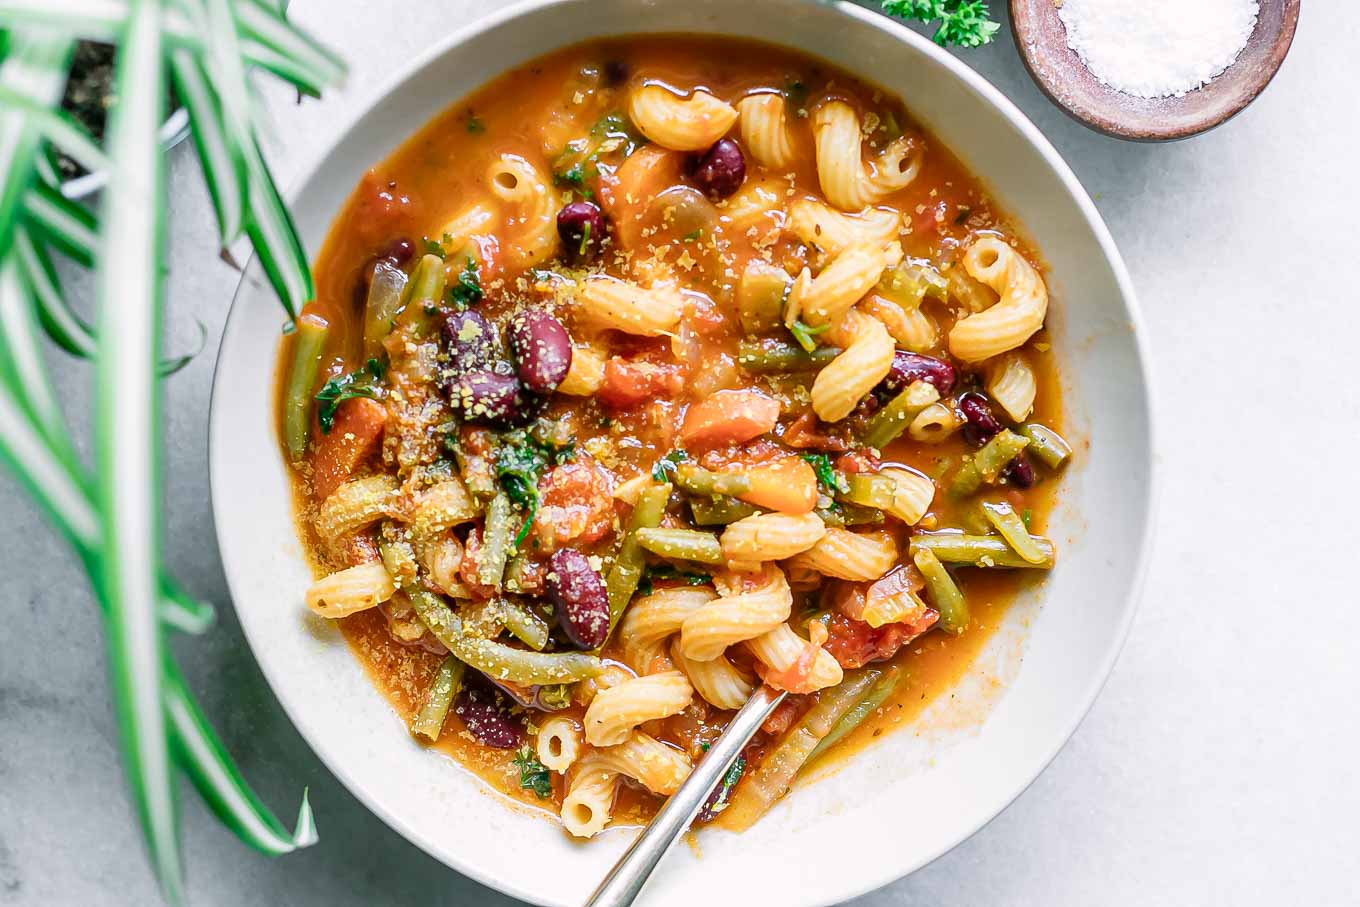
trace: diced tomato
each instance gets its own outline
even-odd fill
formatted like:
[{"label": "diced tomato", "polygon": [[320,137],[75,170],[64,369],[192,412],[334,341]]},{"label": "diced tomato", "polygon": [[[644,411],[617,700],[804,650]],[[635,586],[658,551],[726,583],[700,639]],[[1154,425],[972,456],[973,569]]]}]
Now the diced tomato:
[{"label": "diced tomato", "polygon": [[892,623],[876,629],[861,621],[853,620],[841,613],[832,613],[829,622],[829,636],[825,647],[845,669],[857,668],[871,662],[889,659],[903,646],[933,627],[939,617],[938,612],[930,608],[919,620],[912,624]]},{"label": "diced tomato", "polygon": [[779,402],[755,390],[721,390],[688,408],[680,433],[680,440],[686,447],[741,443],[755,438],[772,430],[777,422],[780,411]]},{"label": "diced tomato", "polygon": [[539,512],[535,520],[537,549],[549,553],[571,542],[586,544],[596,542],[613,530],[616,520],[615,504],[612,492],[614,477],[591,457],[582,456],[573,461],[554,468],[544,476],[539,485],[541,500]]},{"label": "diced tomato", "polygon": [[799,457],[789,456],[755,467],[727,470],[744,472],[751,480],[751,490],[738,496],[743,500],[763,508],[791,514],[809,513],[815,508],[817,499],[817,481],[815,473],[810,465]]},{"label": "diced tomato", "polygon": [[605,365],[604,382],[596,397],[606,406],[617,409],[628,408],[655,396],[674,397],[683,389],[683,379],[680,366],[674,363],[664,363],[645,360],[629,360],[613,356]]},{"label": "diced tomato", "polygon": [[870,474],[877,473],[882,465],[881,460],[862,449],[856,451],[848,452],[837,458],[835,468],[846,475],[860,474]]},{"label": "diced tomato", "polygon": [[341,403],[337,410],[331,430],[328,434],[320,435],[313,457],[313,492],[318,501],[324,500],[351,476],[358,467],[377,449],[382,438],[387,416],[386,409],[380,402],[367,398],[352,398]]},{"label": "diced tomato", "polygon": [[821,422],[812,411],[808,411],[787,425],[780,439],[791,448],[836,452],[842,452],[849,449],[849,442],[843,438],[831,433],[837,430],[838,426],[831,426]]}]

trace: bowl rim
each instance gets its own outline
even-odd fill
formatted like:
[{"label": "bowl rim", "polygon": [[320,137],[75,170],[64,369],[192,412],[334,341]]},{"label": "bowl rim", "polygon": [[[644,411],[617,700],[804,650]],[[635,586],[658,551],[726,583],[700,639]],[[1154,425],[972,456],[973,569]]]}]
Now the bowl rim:
[{"label": "bowl rim", "polygon": [[[1297,29],[1301,0],[1281,0],[1281,27],[1268,49],[1272,63],[1259,71],[1254,79],[1244,83],[1243,89],[1232,103],[1198,121],[1184,125],[1136,128],[1122,123],[1102,109],[1075,102],[1056,87],[1048,69],[1037,65],[1031,48],[1040,42],[1029,40],[1035,31],[1029,19],[1016,15],[1016,9],[1032,0],[1009,0],[1010,26],[1017,52],[1028,75],[1049,101],[1075,121],[1098,133],[1123,140],[1142,143],[1173,142],[1198,136],[1225,124],[1249,107],[1267,88],[1277,75],[1290,51]],[[1232,71],[1239,61],[1235,60],[1217,79]],[[1117,90],[1106,86],[1109,92],[1118,94]]]},{"label": "bowl rim", "polygon": [[[1157,463],[1157,399],[1146,338],[1145,322],[1128,270],[1109,230],[1094,203],[1066,161],[1032,121],[996,87],[957,58],[899,22],[846,0],[785,0],[789,3],[826,9],[883,32],[928,56],[1005,119],[1039,155],[1059,180],[1109,264],[1127,323],[1143,392],[1143,410],[1139,415],[1148,428],[1145,440],[1147,482],[1142,495],[1144,523],[1118,623],[1086,688],[1073,698],[1072,718],[1037,761],[1033,773],[1016,781],[986,817],[969,830],[943,840],[938,847],[907,862],[863,870],[839,894],[840,901],[858,897],[917,871],[967,840],[1005,811],[1047,768],[1080,726],[1109,678],[1135,618],[1146,582],[1162,484]],[[284,195],[291,207],[333,151],[361,121],[416,72],[504,24],[548,7],[583,2],[579,0],[518,0],[448,33],[387,76],[368,96],[351,109],[329,143],[314,147],[295,173]],[[280,691],[280,666],[255,658],[275,699],[318,760],[373,814],[426,854],[488,888],[536,904],[540,897],[513,878],[497,876],[444,847],[389,808],[350,771],[335,751],[321,748],[302,728],[306,726]],[[209,505],[230,594],[233,575],[226,568],[215,478],[219,456],[219,390],[225,395],[222,364],[226,342],[221,343],[216,356],[208,417]],[[223,329],[224,339],[245,309],[237,304],[256,256],[253,250],[241,273]],[[644,23],[637,30],[612,32],[600,38],[681,32],[676,30],[649,32]],[[254,657],[260,649],[247,621],[240,626]],[[760,35],[730,36],[769,41]],[[816,56],[815,49],[801,51]]]}]

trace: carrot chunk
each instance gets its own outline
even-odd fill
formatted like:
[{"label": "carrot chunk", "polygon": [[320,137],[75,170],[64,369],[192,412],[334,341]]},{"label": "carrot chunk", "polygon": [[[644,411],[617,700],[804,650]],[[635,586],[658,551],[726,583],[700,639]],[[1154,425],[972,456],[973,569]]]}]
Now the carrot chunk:
[{"label": "carrot chunk", "polygon": [[318,437],[313,457],[313,490],[317,500],[323,500],[350,477],[355,471],[373,452],[381,440],[387,416],[385,407],[373,399],[356,397],[345,401],[338,407],[331,431]]},{"label": "carrot chunk", "polygon": [[680,432],[680,440],[687,446],[712,446],[745,442],[771,431],[776,425],[781,408],[777,401],[757,391],[749,390],[722,390],[689,407]]}]

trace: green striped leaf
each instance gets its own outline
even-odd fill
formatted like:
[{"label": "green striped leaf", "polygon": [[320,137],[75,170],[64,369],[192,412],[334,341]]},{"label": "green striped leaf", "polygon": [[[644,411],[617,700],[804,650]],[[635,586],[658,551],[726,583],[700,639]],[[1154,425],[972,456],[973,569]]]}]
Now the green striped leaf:
[{"label": "green striped leaf", "polygon": [[40,180],[30,187],[23,200],[23,212],[30,226],[35,227],[47,241],[85,267],[92,267],[98,242],[94,214],[84,207],[62,196],[58,189]]},{"label": "green striped leaf", "polygon": [[119,44],[115,88],[119,101],[110,114],[106,143],[112,163],[100,205],[101,235],[97,291],[100,314],[97,353],[96,459],[98,508],[106,545],[99,585],[109,601],[110,670],[127,774],[155,872],[168,902],[178,903],[184,898],[176,804],[163,694],[164,641],[158,616],[159,584],[159,384],[156,373],[161,317],[161,287],[163,239],[163,156],[156,136],[165,113],[160,0],[131,0],[126,28]]}]

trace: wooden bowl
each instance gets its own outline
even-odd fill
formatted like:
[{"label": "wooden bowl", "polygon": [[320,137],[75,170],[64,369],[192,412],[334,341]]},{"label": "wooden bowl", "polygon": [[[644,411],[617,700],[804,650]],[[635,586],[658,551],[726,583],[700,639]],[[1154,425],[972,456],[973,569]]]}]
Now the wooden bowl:
[{"label": "wooden bowl", "polygon": [[1202,133],[1229,120],[1253,101],[1268,85],[1290,49],[1296,28],[1301,0],[1259,0],[1259,15],[1255,28],[1234,64],[1206,85],[1178,97],[1148,99],[1126,94],[1101,83],[1067,44],[1067,35],[1054,0],[1010,0],[1012,30],[1022,59],[1034,81],[1053,102],[1078,121],[1095,130],[1126,140],[1152,142],[1176,140]]}]

